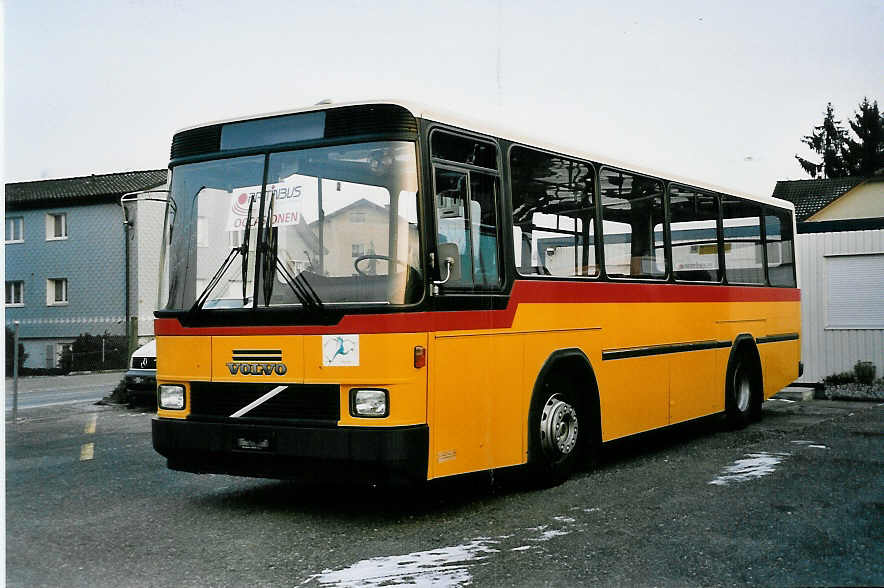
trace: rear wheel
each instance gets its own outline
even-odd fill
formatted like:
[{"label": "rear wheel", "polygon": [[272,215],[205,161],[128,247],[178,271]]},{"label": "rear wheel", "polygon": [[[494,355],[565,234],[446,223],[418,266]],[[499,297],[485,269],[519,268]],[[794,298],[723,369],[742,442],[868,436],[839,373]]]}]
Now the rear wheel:
[{"label": "rear wheel", "polygon": [[574,470],[583,452],[584,440],[588,423],[584,422],[583,408],[570,385],[560,380],[543,386],[540,394],[536,395],[532,403],[530,423],[530,468],[536,482],[542,486],[550,486],[559,484],[569,477]]},{"label": "rear wheel", "polygon": [[757,388],[754,368],[754,364],[750,362],[746,354],[742,353],[733,359],[728,370],[725,394],[726,394],[726,417],[729,427],[733,429],[743,428],[753,419],[753,415],[759,411],[753,410],[758,402],[760,392]]}]

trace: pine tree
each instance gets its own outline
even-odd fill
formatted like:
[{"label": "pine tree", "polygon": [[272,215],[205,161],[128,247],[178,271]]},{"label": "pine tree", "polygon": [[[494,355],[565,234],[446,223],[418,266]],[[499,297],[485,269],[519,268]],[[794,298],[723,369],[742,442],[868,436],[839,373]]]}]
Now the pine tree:
[{"label": "pine tree", "polygon": [[851,128],[859,140],[847,139],[846,152],[846,162],[851,176],[869,177],[884,168],[884,116],[880,113],[876,100],[870,104],[866,96],[854,115],[854,120],[848,121]]},{"label": "pine tree", "polygon": [[814,179],[820,174],[823,178],[830,178],[843,177],[849,175],[849,170],[845,160],[848,136],[841,122],[835,119],[833,106],[830,101],[827,105],[825,116],[822,124],[814,128],[811,134],[804,137],[800,140],[821,157],[822,162],[816,163],[795,155],[804,170]]}]

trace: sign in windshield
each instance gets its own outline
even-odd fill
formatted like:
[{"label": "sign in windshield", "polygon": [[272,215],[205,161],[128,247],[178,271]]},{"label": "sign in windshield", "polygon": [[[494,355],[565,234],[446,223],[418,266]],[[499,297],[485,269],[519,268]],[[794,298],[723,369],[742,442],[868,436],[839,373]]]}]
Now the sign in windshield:
[{"label": "sign in windshield", "polygon": [[[273,198],[273,213],[271,225],[275,227],[294,225],[300,222],[303,203],[305,199],[312,201],[317,198],[318,184],[317,177],[294,174],[283,181],[267,185],[266,198]],[[226,225],[226,231],[239,231],[244,230],[247,222],[250,202],[260,203],[261,185],[235,188],[231,193]],[[258,216],[253,208],[251,223],[252,229],[257,228],[258,222]]]}]

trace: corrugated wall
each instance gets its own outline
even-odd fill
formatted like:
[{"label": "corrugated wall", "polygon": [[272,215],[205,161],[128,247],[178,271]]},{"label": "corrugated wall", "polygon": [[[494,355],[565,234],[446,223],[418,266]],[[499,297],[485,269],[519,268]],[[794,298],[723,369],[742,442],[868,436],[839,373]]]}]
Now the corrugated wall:
[{"label": "corrugated wall", "polygon": [[802,296],[802,360],[806,368],[800,382],[818,382],[828,375],[851,370],[857,361],[873,361],[877,367],[877,377],[884,377],[884,329],[826,329],[826,299],[827,293],[826,256],[837,255],[884,253],[884,229],[876,230],[804,234],[798,234],[798,250]]}]

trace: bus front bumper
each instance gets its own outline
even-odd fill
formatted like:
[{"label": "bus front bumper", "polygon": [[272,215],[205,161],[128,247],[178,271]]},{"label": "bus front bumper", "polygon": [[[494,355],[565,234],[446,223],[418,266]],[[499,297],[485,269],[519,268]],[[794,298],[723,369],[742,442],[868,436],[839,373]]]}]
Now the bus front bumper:
[{"label": "bus front bumper", "polygon": [[152,424],[153,448],[167,459],[169,469],[199,473],[213,473],[281,479],[365,479],[373,481],[426,481],[429,432],[427,424],[399,427],[325,427],[234,424],[227,422],[205,422],[154,417]]}]

